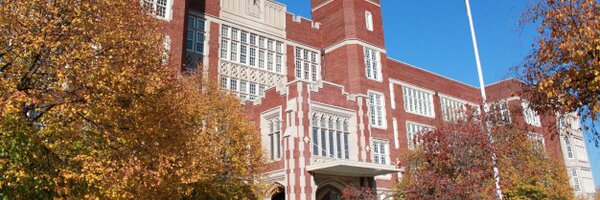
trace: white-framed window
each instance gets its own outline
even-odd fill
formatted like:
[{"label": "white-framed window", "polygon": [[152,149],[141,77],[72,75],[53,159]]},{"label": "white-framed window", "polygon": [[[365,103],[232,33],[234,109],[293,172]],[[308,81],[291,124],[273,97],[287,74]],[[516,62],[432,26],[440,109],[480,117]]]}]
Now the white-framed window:
[{"label": "white-framed window", "polygon": [[269,135],[268,133],[269,140],[269,158],[272,160],[277,160],[281,159],[281,134],[282,124],[281,120],[280,120],[276,118],[275,119],[269,120]]},{"label": "white-framed window", "polygon": [[240,33],[240,41],[243,43],[248,43],[248,32],[242,30]]},{"label": "white-framed window", "polygon": [[299,47],[295,47],[295,64],[296,78],[299,79],[316,82],[318,79],[318,73],[320,65],[320,61],[318,58],[320,57],[316,51],[313,51]]},{"label": "white-framed window", "polygon": [[492,104],[492,115],[496,123],[506,124],[510,124],[511,122],[510,112],[508,104],[508,102],[503,100],[499,101]]},{"label": "white-framed window", "polygon": [[366,75],[368,79],[376,80],[377,81],[381,81],[382,79],[381,74],[380,53],[377,51],[373,49],[366,47],[364,49],[364,55],[366,70]]},{"label": "white-framed window", "polygon": [[251,67],[255,67],[279,74],[285,74],[285,45],[283,42],[254,33],[236,28],[231,27],[227,25],[222,25],[221,30],[221,59],[234,62]]},{"label": "white-framed window", "polygon": [[428,117],[433,118],[435,117],[433,102],[433,93],[427,91],[404,85],[403,88],[404,110],[409,113]]},{"label": "white-framed window", "polygon": [[411,122],[406,122],[406,128],[408,143],[408,148],[413,151],[416,145],[415,142],[415,138],[417,134],[426,132],[430,131],[434,129],[433,127],[415,123]]},{"label": "white-framed window", "polygon": [[142,0],[142,6],[155,16],[162,19],[170,19],[171,15],[171,1],[173,0]]},{"label": "white-framed window", "polygon": [[531,132],[529,132],[528,135],[530,140],[532,144],[532,146],[535,151],[542,152],[545,150],[545,143],[544,136],[540,134]]},{"label": "white-framed window", "polygon": [[271,39],[268,39],[267,42],[267,48],[268,50],[272,51],[275,49],[273,48],[274,46],[275,41]]},{"label": "white-framed window", "polygon": [[205,30],[205,22],[206,21],[201,18],[192,15],[188,15],[188,19],[187,40],[187,51],[189,51],[198,53],[202,54],[204,50],[204,46],[205,36],[204,38]]},{"label": "white-framed window", "polygon": [[227,89],[228,87],[228,85],[229,81],[227,77],[221,77],[220,84],[220,85],[222,89]]},{"label": "white-framed window", "polygon": [[257,90],[257,84],[253,83],[250,83],[249,85],[249,89],[250,99],[252,100],[256,99],[257,93],[258,95]]},{"label": "white-framed window", "polygon": [[385,128],[386,126],[386,118],[385,103],[385,99],[383,94],[378,92],[368,91],[369,100],[368,104],[369,108],[369,113],[370,121],[369,119],[370,124],[374,127]]},{"label": "white-framed window", "polygon": [[274,56],[273,52],[268,52],[267,55],[267,69],[268,71],[272,71],[274,67],[273,64],[274,66],[274,59],[273,55]]},{"label": "white-framed window", "polygon": [[238,91],[238,87],[237,86],[238,80],[236,79],[230,79],[232,78],[229,79],[230,83],[229,90],[232,91],[236,92]]},{"label": "white-framed window", "polygon": [[445,96],[440,97],[442,113],[442,118],[444,121],[455,122],[462,120],[466,120],[468,112],[474,112],[473,114],[477,116],[480,112],[479,107],[473,104],[470,104],[464,101],[449,97]]},{"label": "white-framed window", "polygon": [[349,159],[349,138],[348,119],[343,117],[322,115],[318,114],[313,114],[312,119],[312,149],[313,155],[318,156],[328,157],[342,159]]},{"label": "white-framed window", "polygon": [[258,66],[260,69],[264,69],[265,67],[265,51],[263,50],[259,50],[259,59]]},{"label": "white-framed window", "polygon": [[264,93],[266,86],[262,85],[260,85],[259,88],[259,93],[258,93],[260,97],[264,97]]},{"label": "white-framed window", "polygon": [[256,47],[252,47],[251,45],[250,49],[249,60],[249,65],[255,67],[256,65]]},{"label": "white-framed window", "polygon": [[221,37],[224,38],[228,38],[230,37],[230,33],[229,35],[231,28],[228,26],[222,25],[221,28]]},{"label": "white-framed window", "polygon": [[239,31],[241,30],[234,28],[232,28],[231,31],[231,37],[229,37],[233,40],[238,40],[239,36]]},{"label": "white-framed window", "polygon": [[378,164],[386,165],[388,164],[389,156],[389,142],[385,140],[376,139],[372,139],[372,141],[373,163]]},{"label": "white-framed window", "polygon": [[283,43],[278,41],[276,43],[276,52],[279,53],[283,53]]},{"label": "white-framed window", "polygon": [[264,36],[259,36],[259,46],[261,49],[265,49],[265,45],[266,39]]},{"label": "white-framed window", "polygon": [[525,100],[523,100],[522,103],[523,115],[526,123],[530,125],[541,127],[541,122],[540,117],[536,111],[535,111],[529,106],[529,102]]},{"label": "white-framed window", "polygon": [[221,42],[221,58],[223,59],[227,59],[228,57],[229,41],[224,39],[222,39]]},{"label": "white-framed window", "polygon": [[283,58],[282,55],[278,54],[277,53],[276,58],[275,70],[277,73],[281,73],[282,71],[283,62]]},{"label": "white-framed window", "polygon": [[575,190],[576,191],[581,191],[581,187],[579,178],[578,174],[577,169],[570,169],[570,171],[573,183],[573,187]]},{"label": "white-framed window", "polygon": [[575,158],[579,160],[579,161],[588,162],[589,162],[589,160],[587,152],[585,145],[585,141],[583,138],[577,137],[571,137],[572,140],[570,141],[573,143],[575,155]]},{"label": "white-framed window", "polygon": [[220,84],[221,88],[229,91],[235,94],[243,101],[251,100],[255,100],[263,97],[266,86],[256,83],[244,80],[240,80],[238,79],[225,76],[221,76],[220,80]]},{"label": "white-framed window", "polygon": [[564,139],[566,150],[567,158],[570,159],[574,159],[573,147],[571,142],[569,136],[565,136]]},{"label": "white-framed window", "polygon": [[245,64],[247,64],[247,45],[243,44],[241,44],[240,47],[240,63]]},{"label": "white-framed window", "polygon": [[257,44],[257,40],[258,36],[256,34],[252,33],[251,32],[249,40],[250,44],[251,45],[256,46]]},{"label": "white-framed window", "polygon": [[366,11],[365,13],[366,29],[369,31],[373,31],[373,17],[371,13],[372,12]]},{"label": "white-framed window", "polygon": [[587,168],[580,168],[578,171],[578,176],[580,179],[581,191],[588,193],[594,193],[596,188],[595,188],[593,179],[593,175],[591,169]]},{"label": "white-framed window", "polygon": [[237,61],[238,59],[238,42],[232,41],[231,41],[231,51],[230,51],[231,53],[229,59],[232,61]]},{"label": "white-framed window", "polygon": [[243,80],[240,80],[239,95],[240,99],[243,101],[247,100],[248,98],[248,82]]},{"label": "white-framed window", "polygon": [[580,131],[581,129],[581,125],[577,114],[575,113],[569,113],[571,114],[566,114],[562,115],[558,114],[558,126],[560,129],[572,131]]}]

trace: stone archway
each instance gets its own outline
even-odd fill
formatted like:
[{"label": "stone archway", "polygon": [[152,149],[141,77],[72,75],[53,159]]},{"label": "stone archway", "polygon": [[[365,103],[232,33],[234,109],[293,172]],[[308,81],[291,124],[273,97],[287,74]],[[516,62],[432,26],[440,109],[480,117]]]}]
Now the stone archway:
[{"label": "stone archway", "polygon": [[271,185],[270,194],[270,200],[285,200],[286,198],[285,187],[282,185],[278,183],[277,183],[272,186]]},{"label": "stone archway", "polygon": [[330,185],[325,185],[327,186],[321,187],[318,189],[316,194],[317,200],[341,200],[342,198],[342,191],[339,189]]},{"label": "stone archway", "polygon": [[325,181],[325,182],[319,186],[316,192],[316,199],[319,200],[341,200],[342,198],[342,192],[344,188],[344,184],[334,180]]}]

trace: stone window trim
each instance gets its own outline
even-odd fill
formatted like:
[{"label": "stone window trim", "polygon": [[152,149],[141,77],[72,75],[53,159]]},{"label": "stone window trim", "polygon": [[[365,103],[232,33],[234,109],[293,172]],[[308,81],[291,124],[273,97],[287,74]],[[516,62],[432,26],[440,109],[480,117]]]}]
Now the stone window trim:
[{"label": "stone window trim", "polygon": [[405,126],[406,126],[407,140],[407,145],[409,150],[414,150],[415,148],[418,144],[414,144],[414,138],[416,134],[421,132],[424,131],[428,131],[435,130],[435,127],[431,125],[423,124],[415,122],[410,121],[406,121]]},{"label": "stone window trim", "polygon": [[466,120],[467,116],[469,116],[469,111],[473,110],[475,116],[479,116],[481,114],[481,110],[479,104],[474,103],[461,99],[447,95],[443,94],[439,94],[440,100],[440,105],[442,112],[442,120],[449,122],[455,122],[459,120]]},{"label": "stone window trim", "polygon": [[576,168],[572,168],[571,167],[569,175],[570,174],[572,178],[573,187],[575,191],[581,191],[581,186],[577,170]]},{"label": "stone window trim", "polygon": [[493,116],[493,119],[498,120],[494,122],[496,123],[501,124],[508,124],[512,123],[511,113],[510,109],[510,105],[508,100],[498,100],[500,101],[493,102],[491,103],[489,108],[490,116]]},{"label": "stone window trim", "polygon": [[294,56],[295,60],[294,64],[295,70],[295,75],[296,79],[304,80],[312,82],[317,82],[320,78],[319,74],[321,66],[320,53],[317,51],[297,46],[296,46],[294,50]]},{"label": "stone window trim", "polygon": [[282,107],[278,106],[261,113],[260,118],[261,141],[264,152],[268,162],[274,162],[282,160],[284,156],[284,143],[283,145],[284,137],[284,130],[282,118]]},{"label": "stone window trim", "polygon": [[349,123],[350,119],[346,117],[337,115],[328,114],[317,112],[313,112],[311,119],[311,151],[313,156],[328,157],[339,159],[350,159],[350,150],[349,136],[350,138]]},{"label": "stone window trim", "polygon": [[144,8],[149,10],[152,14],[152,15],[158,19],[167,21],[171,21],[172,19],[173,12],[172,8],[173,4],[173,0],[141,0],[141,3]]},{"label": "stone window trim", "polygon": [[376,81],[381,82],[383,82],[382,68],[381,61],[381,52],[377,49],[365,46],[363,47],[364,49],[363,53],[364,55],[365,75],[367,79]]},{"label": "stone window trim", "polygon": [[405,112],[413,114],[430,118],[436,118],[434,102],[433,100],[435,92],[415,86],[407,84],[402,84],[402,92],[404,107]]},{"label": "stone window trim", "polygon": [[[386,105],[385,101],[386,102],[384,93],[376,91],[370,90],[368,90],[367,97],[368,114],[369,120],[369,125],[374,128],[383,129],[387,129]],[[376,105],[371,105],[372,101]],[[372,98],[377,98],[375,99],[370,99]]]},{"label": "stone window trim", "polygon": [[581,121],[580,123],[579,117],[577,113],[573,113],[563,114],[557,112],[556,114],[557,120],[557,125],[560,130],[563,130],[570,133],[574,133],[581,132]]},{"label": "stone window trim", "polygon": [[269,159],[274,161],[279,160],[281,160],[282,156],[281,148],[282,144],[282,128],[283,124],[282,121],[278,115],[277,117],[273,117],[267,120],[269,123],[268,133],[269,141]]},{"label": "stone window trim", "polygon": [[540,127],[541,127],[541,122],[539,114],[535,111],[529,106],[529,102],[527,100],[523,100],[522,102],[523,116],[526,123],[533,126]]},{"label": "stone window trim", "polygon": [[198,14],[194,12],[190,12],[186,15],[187,23],[185,31],[185,40],[184,44],[185,54],[184,53],[185,59],[185,72],[188,73],[197,70],[198,66],[203,65],[205,60],[206,52],[208,45],[204,42],[208,41],[209,34],[207,34],[209,31],[209,27],[205,25],[209,22],[204,17],[204,15]]},{"label": "stone window trim", "polygon": [[565,136],[564,139],[566,153],[567,159],[571,159],[570,160],[575,158],[575,155],[573,150],[573,146],[571,140],[572,139],[568,136]]},{"label": "stone window trim", "polygon": [[366,28],[367,30],[372,32],[373,30],[373,16],[371,12],[369,11],[365,11],[365,20]]},{"label": "stone window trim", "polygon": [[[324,125],[329,128],[329,119],[334,120],[334,128],[336,131],[334,138],[334,145],[335,149],[333,157],[329,155],[331,149],[326,149],[325,155],[328,157],[336,159],[348,159],[358,159],[357,132],[357,126],[356,111],[332,105],[316,102],[311,102],[309,107],[310,111],[309,120],[311,127],[310,131],[311,131],[309,138],[311,143],[310,152],[313,157],[324,157],[322,149],[323,142],[321,131],[317,134],[316,141],[315,140],[314,127],[322,127],[322,119],[328,119]],[[329,135],[327,133],[325,140],[327,142],[325,147],[328,147],[329,143],[327,139]],[[337,131],[341,129],[340,137],[337,137]],[[338,148],[338,143],[341,144],[342,148]],[[337,121],[341,127],[337,127]],[[339,142],[335,138],[340,138]],[[341,155],[337,154],[341,151]]]},{"label": "stone window trim", "polygon": [[586,148],[585,139],[583,136],[573,135],[565,135],[563,134],[564,145],[565,151],[565,157],[569,160],[575,160],[579,163],[589,163],[589,159]]},{"label": "stone window trim", "polygon": [[257,83],[240,79],[230,77],[222,75],[219,76],[220,84],[221,88],[230,92],[240,98],[241,102],[248,101],[254,101],[259,99],[264,98],[264,91],[267,86]]},{"label": "stone window trim", "polygon": [[221,39],[220,42],[221,47],[220,60],[242,65],[241,66],[254,68],[276,74],[281,75],[286,75],[286,69],[285,65],[286,61],[286,43],[282,41],[275,39],[270,36],[256,32],[251,31],[236,25],[222,22],[220,30]]},{"label": "stone window trim", "polygon": [[385,165],[389,165],[391,164],[390,159],[390,154],[389,141],[386,139],[372,138],[371,141],[372,145],[371,150],[372,158],[372,162],[376,164]]}]

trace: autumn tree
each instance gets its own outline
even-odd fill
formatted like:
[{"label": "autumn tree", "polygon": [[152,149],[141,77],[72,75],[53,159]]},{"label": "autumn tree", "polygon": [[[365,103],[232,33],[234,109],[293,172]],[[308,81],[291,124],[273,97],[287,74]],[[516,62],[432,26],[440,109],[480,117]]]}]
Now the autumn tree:
[{"label": "autumn tree", "polygon": [[259,176],[257,172],[263,161],[255,128],[243,116],[239,102],[233,97],[220,92],[213,84],[201,82],[197,76],[180,77],[173,72],[166,59],[162,32],[157,20],[135,0],[114,1],[110,0],[35,0],[29,1],[3,0],[0,9],[0,198],[19,199],[162,199],[195,198],[230,199],[255,198]]},{"label": "autumn tree", "polygon": [[397,197],[402,199],[495,199],[495,185],[492,155],[496,155],[499,171],[503,196],[509,199],[573,199],[573,192],[570,186],[566,170],[561,163],[548,157],[544,150],[544,146],[530,140],[527,129],[517,124],[511,124],[495,123],[494,118],[490,117],[490,129],[494,142],[490,141],[487,130],[483,128],[481,121],[474,118],[464,120],[457,123],[441,122],[436,130],[419,133],[414,141],[419,144],[415,150],[410,152],[402,158],[401,166],[406,170],[398,187]]},{"label": "autumn tree", "polygon": [[574,199],[574,193],[569,183],[569,179],[566,169],[560,160],[548,156],[542,143],[530,140],[528,130],[517,124],[506,124],[501,126],[494,126],[492,128],[495,140],[494,144],[499,165],[503,196],[509,199],[545,199],[562,200]]},{"label": "autumn tree", "polygon": [[351,185],[348,185],[343,189],[342,194],[342,199],[347,200],[377,200],[377,196],[375,192],[370,188],[366,187],[357,188]]},{"label": "autumn tree", "polygon": [[417,145],[416,149],[401,159],[401,165],[405,170],[399,188],[398,198],[403,199],[485,199],[494,198],[493,178],[492,148],[484,131],[479,123],[448,124],[444,123],[435,130],[419,133],[415,139]]},{"label": "autumn tree", "polygon": [[566,113],[578,112],[581,117],[592,121],[597,120],[600,112],[600,6],[596,0],[536,0],[530,10],[525,13],[523,20],[523,24],[529,23],[539,25],[537,30],[539,34],[531,52],[526,58],[525,64],[517,68],[521,75],[521,79],[530,86],[525,88],[525,93],[531,101],[531,106],[537,111],[554,115],[555,112]]}]

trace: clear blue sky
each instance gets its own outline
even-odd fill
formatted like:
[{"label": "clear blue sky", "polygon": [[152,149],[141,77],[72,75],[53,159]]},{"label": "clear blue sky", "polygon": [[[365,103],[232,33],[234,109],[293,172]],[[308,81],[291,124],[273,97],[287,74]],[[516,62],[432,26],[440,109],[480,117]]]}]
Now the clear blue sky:
[{"label": "clear blue sky", "polygon": [[[421,0],[381,0],[382,4],[387,56],[463,82],[478,87],[478,81],[467,15],[464,1],[458,0],[425,1]],[[524,57],[530,50],[536,33],[532,27],[522,27],[519,23],[522,13],[529,5],[526,0],[506,0],[500,1],[478,0],[471,0],[471,4],[484,74],[485,83],[488,84],[515,76],[511,68],[522,63]],[[287,5],[289,12],[311,19],[310,0],[277,0]],[[600,188],[600,149],[587,140],[588,151],[592,165],[596,187]]]}]

